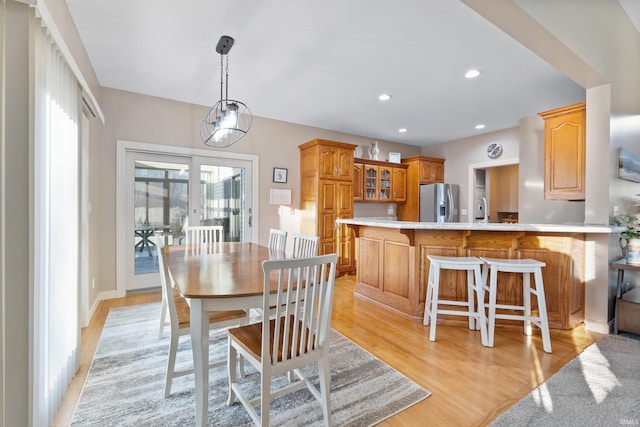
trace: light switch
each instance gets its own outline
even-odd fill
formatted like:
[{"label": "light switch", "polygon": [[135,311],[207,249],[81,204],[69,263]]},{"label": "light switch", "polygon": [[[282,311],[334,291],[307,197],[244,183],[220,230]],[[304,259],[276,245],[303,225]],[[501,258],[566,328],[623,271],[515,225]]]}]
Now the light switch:
[{"label": "light switch", "polygon": [[465,209],[461,209],[460,212],[461,215],[467,215],[467,210]]}]

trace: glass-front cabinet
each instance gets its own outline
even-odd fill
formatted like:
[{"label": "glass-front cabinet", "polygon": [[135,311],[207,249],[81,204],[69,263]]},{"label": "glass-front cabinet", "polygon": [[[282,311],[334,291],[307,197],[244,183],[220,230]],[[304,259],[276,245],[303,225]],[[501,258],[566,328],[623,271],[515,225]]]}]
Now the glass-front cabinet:
[{"label": "glass-front cabinet", "polygon": [[[379,202],[404,202],[406,199],[406,167],[396,167],[391,165],[387,165],[383,162],[378,161],[377,164],[355,164],[356,170],[362,169],[364,178],[362,181],[362,199],[357,198],[356,194],[360,194],[358,188],[354,189],[354,200],[372,201]],[[356,187],[360,182],[356,181]]]}]

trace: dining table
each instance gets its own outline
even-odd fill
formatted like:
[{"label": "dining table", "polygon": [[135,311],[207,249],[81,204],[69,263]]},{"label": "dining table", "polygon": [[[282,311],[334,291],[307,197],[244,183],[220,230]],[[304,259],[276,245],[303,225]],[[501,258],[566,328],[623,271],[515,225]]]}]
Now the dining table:
[{"label": "dining table", "polygon": [[[165,254],[168,269],[181,296],[186,299],[190,307],[190,332],[193,356],[195,384],[196,426],[205,426],[207,422],[208,407],[209,361],[209,312],[243,309],[261,308],[263,303],[264,274],[262,268],[262,262],[266,260],[288,258],[286,254],[255,243],[247,242],[223,242],[223,243],[165,246]],[[271,290],[276,293],[276,286]]]}]

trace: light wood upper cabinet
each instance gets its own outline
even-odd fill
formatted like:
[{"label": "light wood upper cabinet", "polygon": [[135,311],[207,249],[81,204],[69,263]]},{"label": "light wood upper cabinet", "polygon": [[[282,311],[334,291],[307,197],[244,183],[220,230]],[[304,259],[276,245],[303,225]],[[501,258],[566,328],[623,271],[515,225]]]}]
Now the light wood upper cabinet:
[{"label": "light wood upper cabinet", "polygon": [[319,154],[319,170],[320,178],[326,179],[353,180],[353,150],[332,146],[321,146]]},{"label": "light wood upper cabinet", "polygon": [[[354,179],[354,186],[361,185],[361,192],[356,187],[354,190],[354,200],[358,201],[379,202],[398,202],[403,203],[406,199],[406,166],[393,164],[387,162],[370,160],[358,159],[354,166],[354,176],[358,174],[362,171],[362,179]],[[356,196],[362,193],[362,199]]]},{"label": "light wood upper cabinet", "polygon": [[585,200],[585,171],[586,131],[586,104],[583,102],[540,113],[539,114],[544,120],[544,149],[545,171],[545,188],[544,195],[545,199],[560,200]]},{"label": "light wood upper cabinet", "polygon": [[407,168],[394,167],[392,170],[392,191],[393,199],[398,203],[402,202],[406,202],[407,196]]},{"label": "light wood upper cabinet", "polygon": [[358,163],[354,163],[354,176],[353,180],[354,186],[353,184],[354,189],[353,198],[354,201],[364,201],[364,195],[364,165]]},{"label": "light wood upper cabinet", "polygon": [[424,160],[420,162],[420,184],[438,183],[444,182],[444,162],[442,161]]}]

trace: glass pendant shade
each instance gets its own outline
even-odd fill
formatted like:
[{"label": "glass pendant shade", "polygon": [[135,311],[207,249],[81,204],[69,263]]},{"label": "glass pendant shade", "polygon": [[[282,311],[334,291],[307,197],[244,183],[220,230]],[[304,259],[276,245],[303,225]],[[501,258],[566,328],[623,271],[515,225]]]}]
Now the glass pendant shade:
[{"label": "glass pendant shade", "polygon": [[202,121],[200,131],[203,144],[213,147],[223,148],[231,145],[244,136],[250,128],[252,123],[252,116],[250,111],[244,103],[236,100],[228,99],[228,56],[227,59],[227,69],[225,74],[223,68],[223,56],[227,55],[233,44],[234,40],[228,36],[222,36],[216,47],[216,51],[221,55],[220,99],[209,112]]},{"label": "glass pendant shade", "polygon": [[206,116],[202,122],[200,131],[202,140],[208,146],[221,148],[228,147],[241,138],[246,135],[252,124],[252,116],[250,111],[244,103],[236,100],[221,99],[214,106]]}]

